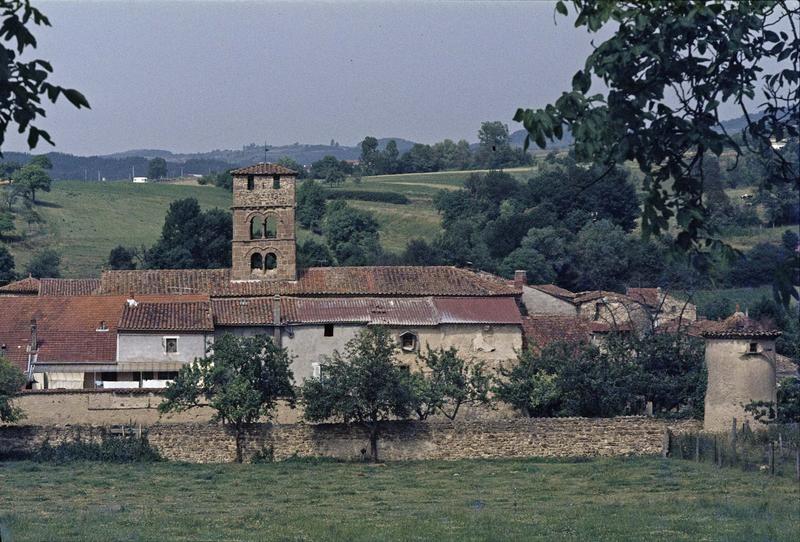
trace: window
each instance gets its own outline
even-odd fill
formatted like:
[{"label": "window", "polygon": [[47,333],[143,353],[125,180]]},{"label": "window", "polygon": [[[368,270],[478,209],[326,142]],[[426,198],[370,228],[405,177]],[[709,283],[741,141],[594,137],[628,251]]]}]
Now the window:
[{"label": "window", "polygon": [[410,366],[406,364],[401,364],[403,365],[399,365],[399,368],[402,372],[406,374],[410,374]]},{"label": "window", "polygon": [[280,189],[280,175],[274,175],[273,178],[273,189]]},{"label": "window", "polygon": [[167,337],[164,339],[164,343],[165,353],[167,354],[178,353],[178,337]]},{"label": "window", "polygon": [[264,266],[266,270],[272,270],[276,269],[277,265],[277,256],[273,253],[268,253],[264,259]]},{"label": "window", "polygon": [[141,379],[144,380],[154,380],[154,372],[150,371],[151,372],[141,372]]},{"label": "window", "polygon": [[334,325],[332,324],[325,324],[324,327],[324,336],[327,337],[333,337],[334,335]]},{"label": "window", "polygon": [[262,227],[260,218],[255,217],[250,220],[250,239],[258,239],[263,236]]},{"label": "window", "polygon": [[400,335],[401,348],[405,351],[412,351],[416,350],[417,344],[417,338],[415,334],[411,332],[405,332]]},{"label": "window", "polygon": [[177,378],[178,372],[176,371],[168,371],[166,372],[160,372],[159,371],[158,376],[160,380],[173,380]]},{"label": "window", "polygon": [[247,190],[254,190],[254,175],[248,175],[247,178]]},{"label": "window", "polygon": [[266,220],[264,224],[264,230],[266,238],[277,238],[277,218],[273,216],[269,216]]},{"label": "window", "polygon": [[251,257],[251,272],[256,271],[261,271],[263,268],[263,261],[262,257],[260,253],[254,253]]},{"label": "window", "polygon": [[100,321],[100,322],[96,331],[101,332],[103,332],[108,331],[108,327],[106,321]]},{"label": "window", "polygon": [[758,353],[758,343],[754,342],[751,342],[749,345],[749,353]]},{"label": "window", "polygon": [[322,374],[322,368],[320,363],[315,362],[311,364],[312,366],[312,374],[313,378],[320,379]]},{"label": "window", "polygon": [[104,381],[113,382],[117,381],[118,374],[115,372],[102,372],[101,375],[101,380]]}]

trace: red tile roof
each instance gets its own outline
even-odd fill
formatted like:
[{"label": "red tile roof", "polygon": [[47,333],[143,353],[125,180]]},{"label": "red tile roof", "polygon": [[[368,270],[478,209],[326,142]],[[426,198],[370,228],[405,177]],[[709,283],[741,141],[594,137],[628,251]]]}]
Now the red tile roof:
[{"label": "red tile roof", "polygon": [[569,300],[572,300],[576,295],[575,293],[563,288],[557,286],[553,284],[541,284],[539,285],[531,285],[530,287],[553,296]]},{"label": "red tile roof", "polygon": [[756,321],[750,319],[743,313],[737,312],[722,321],[712,321],[708,320],[697,323],[696,328],[700,328],[700,336],[708,338],[729,338],[733,339],[760,338],[776,338],[780,336],[781,332],[775,329],[771,329]]},{"label": "red tile roof", "polygon": [[105,271],[102,275],[99,293],[124,295],[129,292],[140,294],[160,294],[205,293],[215,297],[250,297],[271,295],[314,296],[487,296],[513,296],[522,293],[519,289],[494,276],[453,267],[439,266],[420,267],[414,266],[399,266],[395,267],[339,267],[311,268],[299,271],[298,281],[231,281],[229,269],[199,270],[161,270]]},{"label": "red tile roof", "polygon": [[92,295],[100,286],[100,279],[58,279],[46,278],[41,280],[41,284],[39,291],[39,296],[85,296]]},{"label": "red tile roof", "polygon": [[[282,297],[281,302],[281,323],[296,324],[325,323],[357,323],[377,325],[430,325],[467,323],[476,324],[521,324],[520,312],[513,298],[429,298],[292,298]],[[246,299],[213,299],[212,304],[215,324],[220,326],[243,325],[273,325],[273,298],[250,298]]]},{"label": "red tile roof", "polygon": [[554,342],[561,341],[567,341],[571,342],[582,341],[588,342],[591,337],[589,322],[575,316],[543,315],[531,315],[523,318],[523,334],[525,346],[540,349]]},{"label": "red tile roof", "polygon": [[271,163],[266,163],[262,162],[257,164],[237,169],[231,171],[231,174],[236,175],[246,175],[250,174],[259,175],[272,175],[276,174],[289,175],[298,175],[295,171],[280,165]]},{"label": "red tile roof", "polygon": [[29,276],[29,277],[18,281],[12,282],[4,286],[0,287],[0,294],[4,293],[15,294],[38,294],[40,286],[40,280]]},{"label": "red tile roof", "polygon": [[119,331],[192,331],[199,332],[203,331],[212,332],[214,328],[211,313],[211,305],[209,301],[179,302],[146,302],[126,303],[121,316],[119,326]]},{"label": "red tile roof", "polygon": [[597,290],[590,291],[585,291],[576,293],[572,301],[576,304],[580,304],[603,298],[607,298],[611,301],[614,301],[622,303],[637,303],[637,302],[625,295],[617,292]]},{"label": "red tile roof", "polygon": [[[116,358],[116,337],[117,325],[125,303],[125,298],[120,296],[94,296],[90,297],[0,297],[0,345],[6,344],[6,356],[14,363],[24,370],[27,364],[27,350],[31,337],[31,320],[36,320],[38,343],[38,362],[113,362]],[[102,330],[101,321],[107,330]]]}]

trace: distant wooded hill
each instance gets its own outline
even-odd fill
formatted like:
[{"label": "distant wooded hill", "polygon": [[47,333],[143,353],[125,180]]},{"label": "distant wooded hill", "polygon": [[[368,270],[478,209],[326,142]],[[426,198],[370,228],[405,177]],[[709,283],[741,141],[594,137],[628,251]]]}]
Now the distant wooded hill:
[{"label": "distant wooded hill", "polygon": [[[159,156],[167,161],[168,177],[197,174],[204,175],[265,160],[264,145],[252,143],[237,150],[215,150],[198,153],[176,153],[160,149],[137,149],[99,156],[82,156],[53,152],[47,154],[53,165],[50,177],[60,180],[66,179],[96,181],[100,179],[117,180],[129,179],[134,175],[147,175],[148,161]],[[360,146],[309,144],[294,143],[290,145],[268,146],[266,161],[274,162],[287,156],[301,164],[309,165],[329,154],[340,160],[358,160],[361,154]],[[395,139],[400,154],[409,150],[416,142],[401,138],[379,138],[379,148],[383,149],[390,140]],[[5,152],[2,160],[25,164],[32,158],[30,153]],[[731,134],[740,131],[746,124],[743,116],[722,123]],[[561,149],[572,144],[573,139],[569,131],[565,129],[564,139],[548,144],[548,149]],[[510,134],[511,146],[522,147],[526,134],[525,130],[517,130]],[[539,148],[532,144],[533,149]]]}]

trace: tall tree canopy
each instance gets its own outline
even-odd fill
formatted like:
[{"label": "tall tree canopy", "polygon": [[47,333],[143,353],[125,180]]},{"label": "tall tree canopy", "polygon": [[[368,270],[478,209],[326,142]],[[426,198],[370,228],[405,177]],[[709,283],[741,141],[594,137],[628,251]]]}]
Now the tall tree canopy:
[{"label": "tall tree canopy", "polygon": [[[780,0],[742,0],[735,2],[700,0],[666,0],[655,2],[608,0],[573,0],[577,26],[593,32],[614,26],[614,35],[598,45],[572,80],[572,90],[564,93],[556,102],[541,109],[519,109],[514,118],[527,129],[526,147],[531,140],[544,149],[547,140],[561,139],[567,126],[575,138],[575,152],[580,160],[611,166],[633,160],[644,174],[643,186],[646,194],[642,216],[642,231],[656,234],[667,230],[672,219],[680,228],[675,244],[685,250],[722,247],[706,223],[709,215],[702,198],[705,187],[703,161],[710,153],[719,156],[728,149],[738,156],[748,147],[765,163],[766,185],[790,183],[800,187],[797,156],[790,154],[791,144],[781,148],[771,142],[797,138],[800,98],[800,3]],[[741,134],[728,133],[718,114],[721,104],[735,104],[747,121]],[[607,90],[590,94],[593,76],[600,80]],[[569,15],[564,1],[557,2],[556,10],[563,15]]]}]

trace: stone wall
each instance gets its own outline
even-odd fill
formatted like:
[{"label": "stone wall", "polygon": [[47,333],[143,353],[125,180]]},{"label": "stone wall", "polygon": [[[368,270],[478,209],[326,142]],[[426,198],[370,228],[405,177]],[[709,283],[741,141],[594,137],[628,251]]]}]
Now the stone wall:
[{"label": "stone wall", "polygon": [[[672,423],[645,417],[621,417],[609,419],[555,418],[463,421],[453,422],[391,422],[384,424],[378,445],[381,459],[386,461],[431,459],[448,460],[477,458],[564,457],[630,455],[647,455],[661,453],[666,428],[679,432],[699,429],[699,423],[692,421]],[[336,424],[259,424],[249,433],[245,445],[245,459],[259,451],[271,448],[277,461],[294,456],[307,457],[331,457],[346,460],[362,459],[362,450],[369,450],[367,431],[362,428]],[[229,462],[235,459],[235,439],[232,432],[217,424],[180,423],[151,425],[146,431],[150,443],[167,459],[202,463]],[[34,449],[45,440],[53,444],[78,438],[86,440],[100,440],[103,428],[87,426],[0,426],[0,454]]]}]

